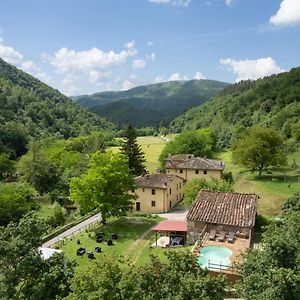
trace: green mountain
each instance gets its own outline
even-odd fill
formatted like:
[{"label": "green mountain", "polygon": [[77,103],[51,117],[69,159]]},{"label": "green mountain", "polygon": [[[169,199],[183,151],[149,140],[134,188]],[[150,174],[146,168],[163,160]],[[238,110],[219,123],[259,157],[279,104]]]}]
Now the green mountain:
[{"label": "green mountain", "polygon": [[94,130],[107,129],[114,129],[113,124],[79,106],[70,99],[59,92],[26,73],[7,63],[0,58],[0,152],[6,152],[14,156],[19,156],[25,151],[24,146],[29,137],[37,137],[53,135],[66,138],[86,134]]},{"label": "green mountain", "polygon": [[214,97],[205,103],[186,112],[171,122],[170,127],[173,132],[179,132],[185,130],[192,130],[204,127],[211,127],[215,129],[222,147],[228,146],[244,128],[250,127],[256,125],[267,127],[268,126],[273,126],[278,129],[288,138],[292,137],[300,127],[300,68],[298,67],[288,72],[275,75],[254,81],[242,81],[231,86],[226,87],[219,95]]},{"label": "green mountain", "polygon": [[227,83],[209,80],[193,80],[189,81],[177,81],[167,82],[136,87],[127,91],[111,92],[104,92],[74,97],[74,100],[81,105],[117,124],[121,127],[131,122],[135,127],[153,126],[158,123],[165,125],[177,116],[188,109],[204,102],[221,91],[225,87],[229,85]]}]

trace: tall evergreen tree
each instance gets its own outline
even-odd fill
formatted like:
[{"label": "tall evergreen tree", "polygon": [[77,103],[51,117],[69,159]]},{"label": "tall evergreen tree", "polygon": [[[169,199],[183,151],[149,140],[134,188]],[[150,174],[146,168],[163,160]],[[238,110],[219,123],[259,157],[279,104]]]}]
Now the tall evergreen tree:
[{"label": "tall evergreen tree", "polygon": [[136,137],[136,133],[134,127],[130,124],[125,131],[125,139],[123,143],[122,142],[121,153],[124,154],[128,159],[128,165],[132,173],[133,174],[138,176],[146,172],[144,164],[146,160],[145,159],[144,154],[140,146],[141,145],[138,145]]}]

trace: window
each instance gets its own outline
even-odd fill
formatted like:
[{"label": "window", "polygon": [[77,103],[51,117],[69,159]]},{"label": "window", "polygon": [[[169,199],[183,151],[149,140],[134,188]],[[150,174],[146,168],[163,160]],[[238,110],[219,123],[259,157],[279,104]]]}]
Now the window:
[{"label": "window", "polygon": [[199,174],[199,170],[195,170],[195,174]]},{"label": "window", "polygon": [[206,175],[207,174],[207,170],[204,170],[203,173],[204,174]]},{"label": "window", "polygon": [[156,202],[155,201],[151,201],[151,206],[154,207],[156,206]]},{"label": "window", "polygon": [[179,188],[181,188],[181,181],[179,184]]},{"label": "window", "polygon": [[171,195],[172,193],[172,191],[170,187],[169,192]]},{"label": "window", "polygon": [[143,188],[143,192],[145,192],[145,188]]},{"label": "window", "polygon": [[151,193],[153,194],[151,195],[155,195],[155,189],[152,189]]},{"label": "window", "polygon": [[176,188],[178,191],[178,185],[177,183]]},{"label": "window", "polygon": [[183,173],[183,171],[184,170],[180,169],[180,173]]},{"label": "window", "polygon": [[135,189],[131,189],[131,192],[134,193],[135,191]]}]

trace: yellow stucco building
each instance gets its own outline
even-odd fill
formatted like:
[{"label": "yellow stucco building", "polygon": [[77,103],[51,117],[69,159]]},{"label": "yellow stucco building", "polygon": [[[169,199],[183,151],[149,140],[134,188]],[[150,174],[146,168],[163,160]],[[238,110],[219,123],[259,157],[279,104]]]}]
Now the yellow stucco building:
[{"label": "yellow stucco building", "polygon": [[166,171],[167,175],[176,175],[182,178],[187,181],[194,179],[198,179],[202,178],[207,180],[216,179],[221,179],[225,165],[223,161],[214,160],[206,158],[195,157],[194,155],[188,154],[181,154],[177,155],[170,156],[165,160],[166,164]]},{"label": "yellow stucco building", "polygon": [[149,174],[137,177],[135,180],[136,184],[136,188],[135,192],[138,198],[134,202],[133,211],[149,213],[158,213],[167,212],[179,202],[182,200],[182,190],[184,182],[184,179],[180,177],[175,175],[163,174]]}]

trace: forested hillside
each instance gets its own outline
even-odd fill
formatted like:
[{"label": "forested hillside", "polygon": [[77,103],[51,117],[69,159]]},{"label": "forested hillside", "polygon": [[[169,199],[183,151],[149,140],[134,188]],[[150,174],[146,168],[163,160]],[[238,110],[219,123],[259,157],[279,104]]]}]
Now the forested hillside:
[{"label": "forested hillside", "polygon": [[86,134],[94,130],[103,129],[111,129],[115,126],[109,122],[82,108],[70,99],[35,78],[0,59],[0,152],[6,152],[15,157],[23,154],[29,137],[45,137],[51,135],[66,138]]},{"label": "forested hillside", "polygon": [[171,123],[170,127],[173,132],[179,132],[185,130],[191,130],[203,127],[212,127],[217,133],[221,146],[225,147],[235,140],[238,135],[244,128],[256,125],[266,127],[273,126],[281,131],[285,137],[292,138],[296,141],[300,141],[300,68],[295,68],[288,72],[275,75],[254,81],[242,81],[231,86],[226,87],[220,94],[201,105],[191,109],[177,118]]},{"label": "forested hillside", "polygon": [[78,96],[74,98],[81,106],[87,107],[91,110],[113,122],[121,127],[131,122],[135,127],[153,126],[158,123],[165,125],[177,116],[189,108],[201,104],[222,90],[228,83],[209,80],[192,80],[190,81],[173,81],[137,87],[127,91],[98,93],[91,95]]}]

